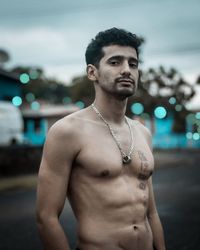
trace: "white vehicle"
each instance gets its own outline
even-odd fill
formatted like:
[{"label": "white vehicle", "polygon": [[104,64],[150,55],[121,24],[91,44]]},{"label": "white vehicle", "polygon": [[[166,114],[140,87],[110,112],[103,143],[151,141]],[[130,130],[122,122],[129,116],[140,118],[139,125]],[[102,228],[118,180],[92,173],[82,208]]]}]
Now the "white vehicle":
[{"label": "white vehicle", "polygon": [[23,120],[22,115],[20,110],[10,102],[8,101],[0,101],[0,146],[6,146],[14,144],[18,144],[23,142]]}]

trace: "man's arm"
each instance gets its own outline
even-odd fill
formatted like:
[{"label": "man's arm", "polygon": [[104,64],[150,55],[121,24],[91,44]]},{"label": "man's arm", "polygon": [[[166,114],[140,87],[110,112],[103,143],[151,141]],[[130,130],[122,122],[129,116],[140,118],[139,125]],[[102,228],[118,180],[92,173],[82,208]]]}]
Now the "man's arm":
[{"label": "man's arm", "polygon": [[[154,250],[165,250],[165,243],[163,230],[161,222],[157,211],[154,195],[152,180],[152,178],[151,177],[148,181],[149,193],[149,199],[148,210],[148,214],[147,214],[149,222],[153,235],[153,242]],[[140,127],[142,132],[146,139],[148,144],[151,151],[153,151],[152,146],[152,139],[151,132],[146,127],[141,124],[140,123]]]},{"label": "man's arm", "polygon": [[68,241],[59,221],[59,217],[61,213],[64,206],[66,197],[70,173],[71,171],[72,163],[77,152],[77,144],[73,137],[73,132],[71,128],[72,126],[63,119],[55,124],[50,130],[48,134],[46,142],[44,146],[43,154],[39,172],[37,195],[37,222],[39,233],[45,250],[70,250],[69,246]]}]

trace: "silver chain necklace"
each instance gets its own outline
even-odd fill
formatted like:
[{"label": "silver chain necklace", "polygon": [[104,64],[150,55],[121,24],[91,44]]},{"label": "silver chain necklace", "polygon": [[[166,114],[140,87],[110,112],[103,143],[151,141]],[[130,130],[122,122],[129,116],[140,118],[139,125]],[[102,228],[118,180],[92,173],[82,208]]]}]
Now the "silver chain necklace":
[{"label": "silver chain necklace", "polygon": [[119,149],[122,156],[122,160],[123,164],[127,164],[131,162],[132,158],[131,160],[131,155],[133,151],[133,136],[131,128],[128,120],[126,116],[125,115],[125,120],[128,126],[130,133],[131,137],[131,141],[130,148],[128,154],[125,153],[122,149],[121,144],[116,135],[111,125],[107,122],[99,111],[96,107],[95,108],[94,102],[91,106],[95,112],[102,120],[107,126],[108,127],[111,134]]}]

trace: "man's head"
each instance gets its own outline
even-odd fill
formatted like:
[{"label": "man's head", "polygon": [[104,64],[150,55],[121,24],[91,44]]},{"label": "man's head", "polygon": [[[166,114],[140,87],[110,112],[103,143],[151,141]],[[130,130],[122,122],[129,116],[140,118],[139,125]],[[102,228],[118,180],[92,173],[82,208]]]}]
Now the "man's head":
[{"label": "man's head", "polygon": [[106,30],[98,33],[95,38],[91,41],[86,50],[85,56],[87,65],[90,64],[95,65],[97,68],[99,65],[99,63],[104,54],[103,48],[107,46],[114,45],[127,46],[131,47],[135,49],[138,57],[139,51],[138,53],[138,49],[141,44],[141,40],[134,34],[123,29],[113,28]]}]

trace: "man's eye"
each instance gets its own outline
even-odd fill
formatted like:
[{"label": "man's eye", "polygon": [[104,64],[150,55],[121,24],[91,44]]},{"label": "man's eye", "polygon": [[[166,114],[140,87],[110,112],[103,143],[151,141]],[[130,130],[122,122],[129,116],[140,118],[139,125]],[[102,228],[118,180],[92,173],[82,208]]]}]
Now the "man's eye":
[{"label": "man's eye", "polygon": [[139,66],[135,63],[129,63],[129,66],[133,68],[137,68]]},{"label": "man's eye", "polygon": [[113,65],[118,65],[120,63],[117,61],[110,61],[110,64]]}]

